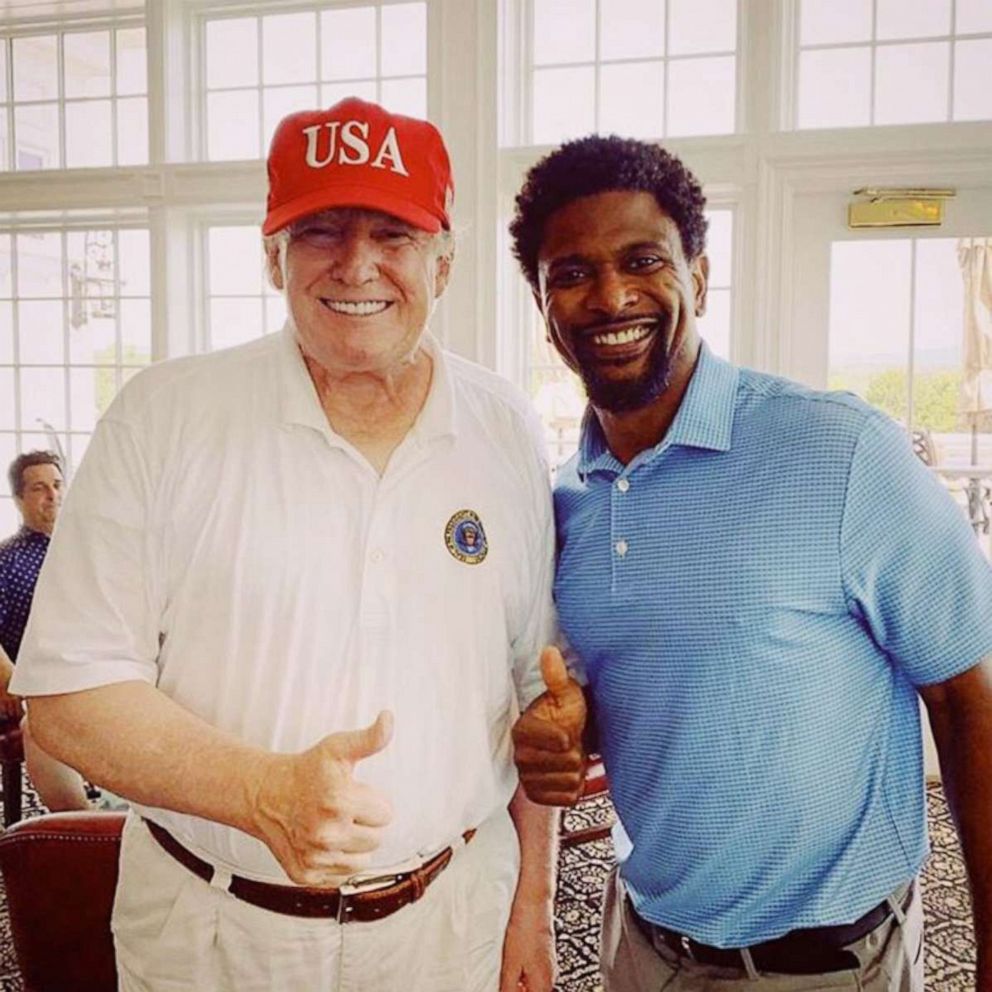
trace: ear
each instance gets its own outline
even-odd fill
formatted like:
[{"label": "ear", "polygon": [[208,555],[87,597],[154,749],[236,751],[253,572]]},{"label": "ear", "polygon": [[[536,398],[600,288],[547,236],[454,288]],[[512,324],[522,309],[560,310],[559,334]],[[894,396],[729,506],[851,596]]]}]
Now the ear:
[{"label": "ear", "polygon": [[440,298],[444,292],[449,282],[454,254],[453,248],[450,252],[438,257],[436,263],[434,294],[436,299]]},{"label": "ear", "polygon": [[280,262],[280,251],[279,242],[267,242],[265,246],[266,262],[266,270],[269,279],[274,288],[281,291],[285,288],[282,269]]},{"label": "ear", "polygon": [[695,316],[700,317],[705,314],[707,297],[709,270],[709,264],[708,257],[704,254],[700,254],[691,262],[691,274],[694,290]]}]

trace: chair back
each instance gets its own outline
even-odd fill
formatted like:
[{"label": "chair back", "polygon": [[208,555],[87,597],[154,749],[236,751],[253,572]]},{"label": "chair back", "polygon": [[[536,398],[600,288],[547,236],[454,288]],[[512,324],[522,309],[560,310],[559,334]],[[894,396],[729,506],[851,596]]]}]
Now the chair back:
[{"label": "chair back", "polygon": [[4,880],[15,952],[26,992],[117,992],[117,978],[110,919],[118,872],[118,857],[125,812],[59,812],[21,821],[0,835],[0,866]]}]

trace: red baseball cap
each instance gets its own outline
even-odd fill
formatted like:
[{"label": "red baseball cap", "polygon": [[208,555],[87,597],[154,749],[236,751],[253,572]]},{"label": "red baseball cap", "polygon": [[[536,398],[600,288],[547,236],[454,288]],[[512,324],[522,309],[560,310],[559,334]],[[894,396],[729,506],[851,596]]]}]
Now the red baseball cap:
[{"label": "red baseball cap", "polygon": [[449,158],[439,131],[429,122],[388,112],[380,106],[351,96],[325,110],[296,112],[287,116],[279,124],[273,137],[268,158],[269,188],[263,234],[271,235],[295,220],[333,207],[362,207],[382,211],[432,233],[450,228],[449,210],[453,199],[453,183]]}]

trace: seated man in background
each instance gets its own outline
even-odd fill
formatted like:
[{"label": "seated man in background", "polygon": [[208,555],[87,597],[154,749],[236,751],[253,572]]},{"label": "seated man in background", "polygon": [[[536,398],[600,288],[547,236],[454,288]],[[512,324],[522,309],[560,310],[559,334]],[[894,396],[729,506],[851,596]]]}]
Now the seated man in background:
[{"label": "seated man in background", "polygon": [[60,458],[54,452],[38,450],[21,454],[8,467],[8,478],[11,492],[23,524],[17,533],[0,543],[0,714],[5,725],[22,719],[23,744],[28,774],[44,805],[53,811],[89,809],[83,778],[77,772],[45,753],[33,740],[20,698],[10,693],[9,688],[40,571],[61,504],[64,483]]},{"label": "seated man in background", "polygon": [[[919,698],[927,707],[968,868],[978,946],[978,990],[992,992],[992,572],[959,510],[936,478],[915,458],[902,428],[850,394],[817,392],[791,381],[731,365],[712,354],[698,336],[708,280],[703,191],[681,162],[658,146],[612,136],[569,142],[532,167],[516,203],[514,247],[557,351],[583,379],[589,402],[578,453],[557,476],[555,502],[559,552],[555,590],[562,631],[582,663],[620,828],[616,835],[619,866],[607,888],[600,963],[608,992],[703,992],[746,977],[746,989],[923,990],[922,907],[916,878],[927,852]],[[514,729],[521,778],[532,799],[568,805],[581,789],[585,712],[582,691],[553,653],[544,660],[547,689]]]},{"label": "seated man in background", "polygon": [[[452,267],[450,164],[434,126],[349,98],[324,111],[293,113],[279,124],[270,150],[268,212],[262,228],[270,278],[286,299],[285,331],[231,350],[155,365],[130,380],[101,421],[73,483],[39,588],[15,680],[43,746],[136,804],[124,832],[113,924],[122,991],[350,992],[549,992],[553,981],[551,811],[531,805],[518,788],[510,744],[511,716],[540,690],[537,653],[552,633],[553,530],[548,473],[536,420],[525,397],[498,376],[442,350],[426,327]],[[454,537],[468,521],[476,532],[471,554]]]}]

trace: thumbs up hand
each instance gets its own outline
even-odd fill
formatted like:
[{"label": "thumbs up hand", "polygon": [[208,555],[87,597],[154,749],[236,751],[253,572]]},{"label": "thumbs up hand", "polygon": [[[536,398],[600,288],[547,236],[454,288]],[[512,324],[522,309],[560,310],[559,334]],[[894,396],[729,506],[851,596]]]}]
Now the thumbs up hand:
[{"label": "thumbs up hand", "polygon": [[513,727],[514,757],[525,792],[532,801],[546,805],[567,806],[574,804],[581,795],[584,782],[586,759],[581,740],[587,717],[587,707],[581,686],[569,675],[560,651],[555,647],[546,647],[541,654],[541,671],[547,690],[534,700]]},{"label": "thumbs up hand", "polygon": [[370,853],[379,846],[382,829],[393,817],[389,801],[376,790],[355,780],[353,774],[356,764],[386,748],[393,735],[393,719],[390,711],[381,711],[373,724],[359,730],[329,734],[303,753],[271,755],[272,761],[254,798],[254,834],[266,843],[293,882],[310,887],[336,887],[368,864]]}]

